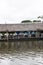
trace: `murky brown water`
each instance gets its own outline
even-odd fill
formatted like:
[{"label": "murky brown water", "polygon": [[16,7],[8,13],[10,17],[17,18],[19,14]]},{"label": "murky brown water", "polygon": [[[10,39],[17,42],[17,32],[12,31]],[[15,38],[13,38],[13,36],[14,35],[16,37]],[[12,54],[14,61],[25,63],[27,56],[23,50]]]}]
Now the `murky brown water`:
[{"label": "murky brown water", "polygon": [[15,42],[0,42],[0,65],[43,65],[43,41],[17,41]]}]

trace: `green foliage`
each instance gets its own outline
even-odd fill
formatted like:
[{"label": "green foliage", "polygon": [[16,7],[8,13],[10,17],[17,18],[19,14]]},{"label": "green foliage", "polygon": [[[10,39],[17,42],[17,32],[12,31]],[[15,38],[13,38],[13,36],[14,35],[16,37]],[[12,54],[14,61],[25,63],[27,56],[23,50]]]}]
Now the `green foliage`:
[{"label": "green foliage", "polygon": [[24,20],[20,23],[24,23],[33,22],[31,20]]},{"label": "green foliage", "polygon": [[33,20],[33,22],[41,22],[41,20]]},{"label": "green foliage", "polygon": [[43,19],[43,16],[39,16],[37,17]]}]

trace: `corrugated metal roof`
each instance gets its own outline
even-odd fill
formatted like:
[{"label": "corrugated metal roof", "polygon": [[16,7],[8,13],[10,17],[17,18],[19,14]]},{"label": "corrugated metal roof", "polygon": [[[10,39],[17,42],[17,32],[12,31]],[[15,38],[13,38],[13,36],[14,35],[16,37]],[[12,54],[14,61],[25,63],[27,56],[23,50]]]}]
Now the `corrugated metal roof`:
[{"label": "corrugated metal roof", "polygon": [[1,32],[6,31],[10,32],[13,31],[23,31],[36,30],[43,30],[43,23],[22,23],[18,24],[0,24],[0,32],[3,31]]}]

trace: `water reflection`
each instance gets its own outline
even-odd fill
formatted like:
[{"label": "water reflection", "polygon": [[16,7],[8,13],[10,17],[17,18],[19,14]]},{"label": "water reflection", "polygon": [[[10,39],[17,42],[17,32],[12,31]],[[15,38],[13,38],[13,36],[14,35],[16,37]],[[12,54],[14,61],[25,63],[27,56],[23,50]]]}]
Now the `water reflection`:
[{"label": "water reflection", "polygon": [[20,50],[18,51],[22,50],[23,52],[23,50],[34,49],[43,49],[43,41],[41,40],[39,41],[21,41],[9,42],[0,42],[0,49],[6,50],[10,50],[8,49],[13,50],[11,49],[16,50]]},{"label": "water reflection", "polygon": [[43,65],[43,41],[39,40],[41,41],[22,41],[8,42],[0,42],[0,65]]}]

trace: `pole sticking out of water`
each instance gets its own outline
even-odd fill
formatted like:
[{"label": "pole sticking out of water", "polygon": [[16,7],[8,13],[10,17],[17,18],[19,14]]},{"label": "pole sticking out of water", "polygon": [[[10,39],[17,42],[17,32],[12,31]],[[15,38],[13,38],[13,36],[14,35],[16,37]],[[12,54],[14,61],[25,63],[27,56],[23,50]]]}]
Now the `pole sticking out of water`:
[{"label": "pole sticking out of water", "polygon": [[6,16],[4,17],[5,21],[6,29],[7,33],[6,31],[7,40],[8,42],[8,33],[7,24],[6,19],[7,17]]},{"label": "pole sticking out of water", "polygon": [[6,16],[4,16],[5,22],[5,24],[7,24],[6,21]]}]

